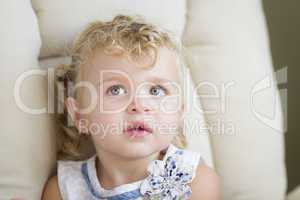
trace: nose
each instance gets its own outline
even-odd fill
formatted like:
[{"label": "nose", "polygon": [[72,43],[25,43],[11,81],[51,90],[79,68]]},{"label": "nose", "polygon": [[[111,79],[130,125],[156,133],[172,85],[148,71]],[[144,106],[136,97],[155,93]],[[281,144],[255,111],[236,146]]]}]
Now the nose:
[{"label": "nose", "polygon": [[128,113],[131,114],[139,113],[146,114],[152,113],[153,109],[149,106],[143,104],[138,100],[136,99],[138,98],[134,98],[134,100],[128,105],[127,110]]}]

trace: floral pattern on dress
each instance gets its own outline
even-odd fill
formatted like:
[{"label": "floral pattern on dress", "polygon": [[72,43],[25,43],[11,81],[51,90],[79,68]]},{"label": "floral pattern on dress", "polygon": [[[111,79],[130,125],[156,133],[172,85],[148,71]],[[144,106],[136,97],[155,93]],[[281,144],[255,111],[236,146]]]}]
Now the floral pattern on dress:
[{"label": "floral pattern on dress", "polygon": [[192,193],[190,186],[188,184],[192,181],[193,166],[189,166],[183,165],[182,159],[183,151],[181,150],[176,150],[175,154],[167,157],[165,161],[157,160],[152,161],[147,169],[150,174],[141,184],[140,191],[144,198],[148,200],[184,200],[189,199]]}]

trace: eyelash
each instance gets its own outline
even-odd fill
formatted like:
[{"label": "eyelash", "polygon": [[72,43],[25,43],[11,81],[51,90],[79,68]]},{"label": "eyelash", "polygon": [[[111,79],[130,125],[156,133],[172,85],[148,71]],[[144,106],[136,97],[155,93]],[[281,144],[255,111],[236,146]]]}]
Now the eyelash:
[{"label": "eyelash", "polygon": [[162,89],[165,93],[167,96],[169,94],[168,90],[163,86],[158,84],[159,85],[152,86],[154,87],[158,87]]},{"label": "eyelash", "polygon": [[115,84],[117,85],[113,85],[108,88],[106,92],[106,94],[109,94],[111,90],[115,87],[118,87],[119,86],[123,88],[126,92],[127,94],[127,92],[124,86],[120,84]]}]

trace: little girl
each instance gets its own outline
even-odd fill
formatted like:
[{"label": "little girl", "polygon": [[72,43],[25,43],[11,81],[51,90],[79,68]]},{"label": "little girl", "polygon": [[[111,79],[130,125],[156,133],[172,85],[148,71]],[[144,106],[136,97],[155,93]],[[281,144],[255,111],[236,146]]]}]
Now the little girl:
[{"label": "little girl", "polygon": [[[182,129],[182,120],[185,108],[182,102],[182,88],[183,84],[182,69],[182,59],[180,45],[165,31],[140,19],[120,15],[108,22],[94,22],[78,36],[72,48],[72,61],[70,65],[58,68],[58,77],[60,81],[64,81],[68,93],[65,103],[68,114],[74,126],[65,126],[64,140],[60,151],[61,159],[58,163],[57,176],[52,177],[46,185],[43,195],[43,200],[99,200],[150,199],[173,200],[219,200],[219,179],[215,172],[206,165],[198,153],[185,149],[187,144]],[[87,159],[82,159],[78,147],[83,137],[90,137],[96,153]]]}]

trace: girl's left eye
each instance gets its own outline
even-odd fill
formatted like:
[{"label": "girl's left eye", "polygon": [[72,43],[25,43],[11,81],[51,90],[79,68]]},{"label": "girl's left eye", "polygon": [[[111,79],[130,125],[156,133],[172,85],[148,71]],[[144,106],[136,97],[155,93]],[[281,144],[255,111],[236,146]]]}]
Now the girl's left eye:
[{"label": "girl's left eye", "polygon": [[167,94],[167,93],[166,89],[159,85],[155,86],[154,86],[150,88],[150,94],[156,96],[163,96]]}]

